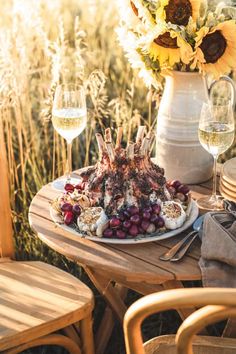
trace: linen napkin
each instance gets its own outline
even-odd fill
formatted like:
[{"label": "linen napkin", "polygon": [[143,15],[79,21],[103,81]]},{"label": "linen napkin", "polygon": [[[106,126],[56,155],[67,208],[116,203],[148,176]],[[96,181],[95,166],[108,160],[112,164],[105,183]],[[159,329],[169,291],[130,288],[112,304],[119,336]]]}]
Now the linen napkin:
[{"label": "linen napkin", "polygon": [[225,204],[226,212],[211,212],[206,214],[201,232],[202,241],[201,252],[201,257],[199,263],[201,269],[203,285],[205,287],[232,287],[236,288],[236,204],[230,202]]}]

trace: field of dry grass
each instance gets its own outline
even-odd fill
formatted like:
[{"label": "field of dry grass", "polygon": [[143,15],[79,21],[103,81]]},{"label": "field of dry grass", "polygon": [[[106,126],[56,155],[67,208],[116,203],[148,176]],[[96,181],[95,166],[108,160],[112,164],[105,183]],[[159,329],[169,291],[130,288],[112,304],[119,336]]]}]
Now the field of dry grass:
[{"label": "field of dry grass", "polygon": [[[60,82],[74,81],[79,82],[83,81],[87,88],[87,98],[89,117],[87,129],[73,144],[73,169],[94,163],[97,158],[97,148],[94,142],[94,134],[109,126],[113,129],[120,125],[124,127],[125,139],[129,139],[135,129],[141,123],[152,127],[155,123],[156,106],[160,95],[147,90],[142,82],[131,69],[117,41],[115,30],[118,23],[118,16],[114,0],[8,0],[0,0],[1,10],[0,29],[0,118],[3,122],[8,155],[12,210],[18,259],[39,259],[56,265],[73,273],[88,282],[85,276],[79,268],[43,245],[33,234],[28,224],[28,209],[31,199],[42,186],[63,173],[66,154],[65,141],[54,132],[50,120],[51,103],[56,84]],[[123,353],[120,328],[116,328],[107,354],[116,354]],[[162,316],[153,321],[159,333],[175,330],[174,326],[169,326],[170,316]],[[101,309],[103,304],[99,296],[96,297]],[[95,326],[100,313],[95,313]],[[136,295],[130,294],[131,302]],[[41,352],[47,352],[44,348]]]},{"label": "field of dry grass", "polygon": [[57,1],[36,0],[14,1],[5,2],[1,0],[1,7],[4,13],[0,20],[0,112],[4,125],[8,151],[12,205],[19,257],[41,256],[41,250],[36,250],[37,243],[29,231],[27,220],[27,209],[32,198],[40,187],[63,173],[66,155],[65,141],[54,132],[50,121],[51,103],[56,84],[69,81],[84,82],[87,88],[87,98],[89,114],[89,121],[86,131],[73,143],[73,168],[78,168],[95,162],[97,158],[97,148],[93,139],[95,131],[100,131],[110,125],[114,130],[117,125],[123,125],[126,139],[140,122],[152,124],[150,109],[152,104],[147,102],[147,90],[139,79],[132,72],[117,42],[115,30],[118,23],[118,16],[115,9],[115,2],[103,0]]},{"label": "field of dry grass", "polygon": [[[140,79],[135,76],[127,62],[117,41],[115,29],[118,24],[118,16],[114,1],[100,0],[26,0],[0,0],[2,16],[0,18],[0,115],[3,122],[8,155],[12,210],[18,259],[39,259],[58,266],[88,281],[80,269],[42,244],[31,231],[28,222],[28,209],[31,199],[42,186],[63,173],[66,156],[65,141],[54,132],[50,119],[52,97],[56,84],[69,81],[79,82],[83,81],[87,88],[87,99],[89,118],[87,129],[73,144],[73,168],[78,168],[95,162],[97,158],[97,148],[94,142],[94,134],[108,126],[114,129],[119,125],[123,125],[126,139],[140,122],[151,125],[156,112],[151,115],[152,102],[147,100],[147,90]],[[120,336],[113,341],[111,353],[119,353],[118,345],[122,347]],[[99,296],[96,297],[101,311],[103,304]],[[97,323],[101,313],[95,315]]]}]

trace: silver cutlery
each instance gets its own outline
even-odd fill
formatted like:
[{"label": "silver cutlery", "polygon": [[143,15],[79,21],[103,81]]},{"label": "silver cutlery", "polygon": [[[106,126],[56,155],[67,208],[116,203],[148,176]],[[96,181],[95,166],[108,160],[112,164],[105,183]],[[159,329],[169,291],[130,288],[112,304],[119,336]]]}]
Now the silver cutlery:
[{"label": "silver cutlery", "polygon": [[[181,260],[184,256],[190,247],[192,243],[193,243],[197,236],[200,236],[198,232],[196,230],[196,234],[187,242],[185,246],[178,251],[177,252],[170,260],[171,262],[175,262]],[[224,228],[227,228],[231,226],[232,225],[232,221],[225,221],[221,223]]]},{"label": "silver cutlery", "polygon": [[190,238],[189,243],[188,241],[184,247],[183,247],[178,251],[177,252],[170,260],[171,262],[175,262],[181,260],[184,256],[192,244],[199,234],[198,231],[195,231],[194,237]]},{"label": "silver cutlery", "polygon": [[[169,250],[160,256],[159,259],[165,261],[172,261],[173,257],[177,254],[179,250],[182,250],[182,246],[185,252],[181,252],[182,258],[184,254],[185,254],[190,246],[197,236],[203,222],[204,216],[203,214],[202,216],[198,217],[195,222],[194,221],[193,228],[194,230],[189,233],[180,241]],[[190,238],[190,244],[187,242]],[[181,259],[179,258],[174,261]]]}]

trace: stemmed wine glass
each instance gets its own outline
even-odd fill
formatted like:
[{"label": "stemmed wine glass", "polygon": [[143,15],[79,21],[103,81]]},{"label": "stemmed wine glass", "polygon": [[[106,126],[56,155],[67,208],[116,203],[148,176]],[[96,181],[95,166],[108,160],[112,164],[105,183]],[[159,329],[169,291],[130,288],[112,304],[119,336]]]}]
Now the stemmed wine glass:
[{"label": "stemmed wine glass", "polygon": [[210,210],[222,210],[223,208],[222,197],[216,194],[216,185],[217,179],[216,172],[217,162],[218,156],[227,150],[232,144],[234,140],[234,134],[235,130],[234,121],[234,114],[233,109],[232,102],[228,103],[218,100],[214,104],[210,102],[203,104],[199,124],[199,129],[198,133],[200,142],[204,149],[208,151],[212,155],[214,160],[213,181],[213,192],[211,196],[207,196],[199,199],[197,201],[198,206],[203,209]]},{"label": "stemmed wine glass", "polygon": [[86,126],[87,120],[87,116],[86,101],[85,92],[83,86],[77,85],[72,83],[70,84],[57,85],[53,103],[52,116],[52,123],[55,130],[66,140],[67,144],[67,151],[66,178],[58,179],[53,182],[53,187],[60,190],[63,190],[66,183],[77,183],[71,177],[71,155],[72,141],[78,136],[82,133]]}]

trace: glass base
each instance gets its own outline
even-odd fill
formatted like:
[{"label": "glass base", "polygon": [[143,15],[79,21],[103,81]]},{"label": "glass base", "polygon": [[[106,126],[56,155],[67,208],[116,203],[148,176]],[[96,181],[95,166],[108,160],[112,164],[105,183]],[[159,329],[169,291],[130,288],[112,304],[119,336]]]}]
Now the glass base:
[{"label": "glass base", "polygon": [[197,204],[200,209],[204,209],[206,210],[213,211],[224,210],[223,203],[224,198],[221,196],[217,195],[216,197],[212,196],[208,196],[200,198],[197,200]]},{"label": "glass base", "polygon": [[78,184],[81,180],[82,179],[78,177],[78,178],[71,177],[69,182],[65,177],[64,177],[56,179],[52,182],[52,186],[55,190],[64,191],[64,186],[65,188],[66,183],[70,183],[74,185]]}]

